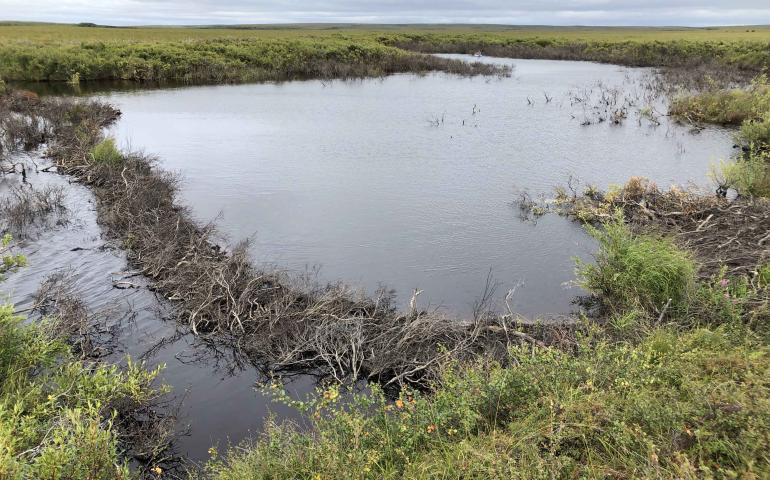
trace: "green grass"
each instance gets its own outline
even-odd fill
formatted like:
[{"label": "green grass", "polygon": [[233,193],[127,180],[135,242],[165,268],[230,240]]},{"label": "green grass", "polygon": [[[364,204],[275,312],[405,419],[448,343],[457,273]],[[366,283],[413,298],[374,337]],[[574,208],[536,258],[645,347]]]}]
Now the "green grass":
[{"label": "green grass", "polygon": [[[293,406],[311,422],[310,429],[287,423],[271,423],[259,438],[223,452],[213,447],[211,460],[199,477],[217,480],[294,479],[407,479],[738,478],[758,479],[770,476],[770,348],[767,324],[748,326],[744,306],[753,304],[754,314],[767,316],[768,266],[758,266],[757,282],[721,276],[703,284],[694,280],[695,265],[687,254],[663,238],[632,234],[619,217],[590,232],[600,241],[596,265],[580,264],[579,275],[585,285],[611,304],[615,312],[605,326],[586,324],[572,349],[536,348],[530,345],[511,348],[507,366],[485,361],[448,365],[430,394],[405,389],[394,403],[375,385],[366,393],[342,392],[334,385],[303,400],[292,400],[277,383],[268,388],[280,402]],[[670,297],[675,313],[660,325],[657,311]]]},{"label": "green grass", "polygon": [[567,40],[620,42],[625,41],[665,41],[680,40],[701,42],[706,41],[721,42],[770,41],[770,26],[749,26],[692,28],[672,27],[562,27],[536,26],[468,25],[375,25],[324,24],[250,25],[179,27],[167,26],[110,28],[106,27],[88,28],[65,24],[14,22],[0,23],[0,39],[3,43],[28,41],[53,43],[60,42],[75,44],[94,41],[109,42],[159,42],[216,39],[220,38],[243,39],[270,39],[325,38],[346,36],[352,38],[369,38],[379,35],[467,35],[491,36],[508,40],[542,38],[555,38]]},{"label": "green grass", "polygon": [[588,231],[599,243],[599,250],[593,263],[578,262],[578,283],[588,291],[596,295],[611,311],[622,312],[639,309],[649,312],[661,312],[668,303],[670,312],[681,312],[686,306],[695,283],[696,266],[689,255],[667,240],[647,236],[633,235],[618,212],[614,220],[604,223],[600,229],[587,224]]},{"label": "green grass", "polygon": [[115,139],[111,138],[107,138],[94,146],[91,152],[92,161],[99,164],[103,164],[116,165],[122,163],[124,159],[123,155],[117,147]]},{"label": "green grass", "polygon": [[673,328],[653,328],[640,343],[612,342],[591,336],[582,339],[575,355],[548,349],[513,348],[511,367],[482,364],[448,369],[434,394],[427,396],[405,391],[394,405],[377,390],[342,402],[335,387],[295,406],[312,418],[312,430],[306,433],[287,425],[272,425],[258,441],[233,449],[221,459],[216,452],[206,474],[216,480],[272,479],[371,479],[394,478],[427,479],[677,478],[766,478],[770,473],[770,458],[766,447],[770,438],[770,350],[765,340],[740,326],[733,325],[682,333]]},{"label": "green grass", "polygon": [[474,26],[387,26],[303,25],[278,27],[184,28],[108,28],[47,24],[10,24],[0,25],[0,79],[32,81],[70,81],[76,74],[81,81],[113,80],[213,82],[282,80],[295,78],[373,76],[403,71],[422,71],[447,68],[438,63],[425,63],[412,51],[470,53],[482,49],[486,54],[515,57],[593,60],[631,65],[661,66],[718,62],[734,68],[758,72],[769,64],[767,52],[770,44],[770,27],[697,29],[693,28],[573,28]]}]

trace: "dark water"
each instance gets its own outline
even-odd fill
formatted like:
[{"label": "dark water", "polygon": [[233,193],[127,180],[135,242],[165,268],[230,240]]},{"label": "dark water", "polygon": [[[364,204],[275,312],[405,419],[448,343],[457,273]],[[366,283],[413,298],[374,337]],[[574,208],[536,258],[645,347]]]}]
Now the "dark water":
[{"label": "dark water", "polygon": [[580,124],[593,116],[586,104],[571,105],[571,94],[599,96],[598,82],[632,96],[644,95],[640,81],[651,71],[590,63],[485,59],[515,65],[513,78],[497,79],[400,75],[378,80],[327,83],[319,81],[233,86],[218,86],[110,94],[104,97],[119,106],[124,116],[114,131],[121,144],[158,154],[164,168],[181,173],[183,198],[201,220],[209,220],[221,213],[220,228],[234,240],[253,236],[253,258],[297,272],[320,264],[322,279],[341,280],[370,291],[382,284],[397,290],[401,303],[408,301],[414,288],[424,290],[419,300],[464,316],[480,294],[489,271],[499,284],[499,298],[520,281],[514,306],[525,315],[568,312],[575,291],[562,286],[573,278],[573,256],[587,256],[593,247],[578,225],[553,217],[542,218],[536,226],[519,221],[517,209],[511,205],[520,189],[547,194],[572,175],[600,186],[625,182],[630,175],[646,175],[664,186],[691,180],[705,184],[709,163],[730,155],[729,133],[711,129],[696,135],[663,119],[659,127],[633,117],[621,126],[602,124],[585,127]]},{"label": "dark water", "polygon": [[[104,312],[109,323],[119,328],[118,347],[106,360],[125,365],[127,355],[136,360],[145,360],[147,366],[165,365],[160,381],[172,387],[176,403],[182,402],[179,431],[184,433],[189,425],[189,435],[180,437],[176,444],[177,453],[188,455],[194,460],[206,460],[208,448],[214,445],[224,446],[258,434],[267,416],[272,412],[279,418],[296,418],[295,411],[274,403],[253,387],[260,376],[253,367],[233,370],[226,358],[220,358],[190,335],[178,332],[169,306],[146,288],[146,282],[132,271],[128,271],[124,254],[104,239],[97,223],[93,194],[86,188],[54,173],[30,173],[27,188],[41,189],[46,185],[59,185],[65,188],[66,222],[54,228],[30,228],[19,242],[19,251],[28,256],[29,266],[7,276],[0,288],[23,314],[32,305],[34,293],[48,276],[66,269],[74,275],[76,293],[84,299],[92,313]],[[314,389],[314,378],[299,377],[286,383],[288,390],[295,395],[302,395]],[[11,188],[20,186],[20,175],[7,175],[0,178],[0,195],[5,195]],[[117,289],[113,282],[133,283],[140,288]],[[34,155],[33,160],[42,167],[46,161]],[[159,348],[154,348],[162,341],[167,342]],[[26,161],[23,156],[15,161]]]},{"label": "dark water", "polygon": [[[620,127],[605,123],[585,127],[580,124],[596,116],[583,105],[572,105],[573,96],[600,97],[599,80],[636,98],[645,95],[639,81],[650,72],[589,63],[516,60],[513,79],[464,79],[442,75],[419,77],[408,75],[356,82],[309,82],[117,92],[102,95],[122,108],[123,118],[113,131],[122,144],[159,155],[162,167],[181,173],[183,199],[202,221],[221,215],[220,228],[234,241],[253,235],[255,259],[297,272],[321,264],[321,279],[342,280],[370,291],[382,283],[397,289],[404,302],[415,288],[425,289],[419,299],[463,316],[480,294],[490,270],[499,284],[498,301],[512,285],[523,282],[515,298],[515,309],[529,315],[568,312],[576,291],[562,285],[573,278],[573,256],[589,257],[594,245],[577,225],[556,216],[545,216],[535,224],[521,221],[513,202],[522,188],[534,194],[547,193],[573,175],[600,186],[623,182],[631,175],[646,175],[663,185],[689,181],[707,185],[706,172],[711,161],[731,155],[729,133],[713,129],[694,135],[662,118],[660,127],[632,117]],[[87,189],[56,174],[29,175],[36,188],[49,183],[65,185],[70,223],[35,232],[21,244],[31,265],[8,278],[3,287],[20,309],[27,309],[40,282],[57,270],[70,267],[77,275],[77,286],[92,309],[112,308],[115,321],[122,319],[121,345],[112,358],[146,358],[148,365],[166,364],[162,379],[184,398],[181,425],[190,424],[190,435],[177,442],[178,451],[197,460],[206,459],[208,447],[235,442],[259,432],[269,411],[281,418],[294,418],[290,410],[271,403],[252,386],[261,377],[253,367],[230,373],[226,360],[217,362],[209,349],[184,332],[179,337],[167,306],[127,270],[124,254],[106,243],[96,223],[93,197]],[[288,386],[297,395],[312,389],[313,379],[301,376]],[[141,288],[114,289],[113,281],[126,279]],[[0,194],[20,179],[9,175],[0,182]],[[152,347],[165,338],[175,338],[157,350]]]}]

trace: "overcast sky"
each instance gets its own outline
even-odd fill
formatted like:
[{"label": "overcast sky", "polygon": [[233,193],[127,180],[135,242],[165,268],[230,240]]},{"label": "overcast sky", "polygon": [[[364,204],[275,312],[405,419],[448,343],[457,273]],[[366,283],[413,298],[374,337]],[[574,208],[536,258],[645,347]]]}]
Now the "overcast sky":
[{"label": "overcast sky", "polygon": [[770,24],[770,0],[460,0],[0,0],[0,20],[17,20],[68,22],[88,22],[119,25],[146,24],[207,24],[341,22],[368,23],[473,23],[583,25],[709,25]]}]

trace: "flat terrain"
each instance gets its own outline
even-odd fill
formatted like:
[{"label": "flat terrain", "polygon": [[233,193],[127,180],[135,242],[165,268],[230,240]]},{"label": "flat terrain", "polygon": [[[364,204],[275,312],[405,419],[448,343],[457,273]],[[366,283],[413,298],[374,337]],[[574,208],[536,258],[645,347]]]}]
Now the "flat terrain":
[{"label": "flat terrain", "polygon": [[[237,356],[270,373],[313,372],[331,381],[300,401],[276,379],[260,392],[296,411],[301,427],[280,416],[251,441],[230,446],[211,444],[209,462],[190,477],[210,480],[299,479],[770,478],[770,260],[768,256],[770,196],[770,86],[764,73],[770,65],[770,29],[765,27],[693,28],[597,28],[296,25],[279,27],[117,28],[39,24],[0,24],[0,160],[6,175],[25,181],[32,166],[19,172],[15,154],[43,147],[57,171],[92,188],[99,225],[124,250],[131,270],[143,272],[155,293],[171,300],[180,328],[205,338],[224,362]],[[121,116],[119,110],[102,102],[45,97],[13,87],[15,81],[84,83],[99,80],[126,80],[144,88],[151,82],[221,83],[385,76],[391,73],[441,71],[462,75],[503,75],[510,72],[426,54],[470,53],[480,50],[488,57],[581,60],[658,68],[680,95],[670,113],[699,132],[704,122],[739,126],[734,159],[713,167],[718,195],[674,188],[663,192],[650,180],[633,176],[620,188],[557,189],[554,200],[518,202],[536,217],[555,211],[581,222],[597,244],[593,262],[575,262],[575,283],[589,292],[593,313],[562,324],[528,323],[506,304],[505,312],[487,308],[484,300],[465,323],[418,306],[397,309],[387,291],[370,298],[336,284],[318,284],[252,264],[245,244],[219,250],[220,234],[199,224],[178,196],[176,177],[158,169],[155,156],[120,151],[107,129]],[[97,363],[104,324],[58,294],[50,320],[39,324],[16,317],[11,306],[0,306],[0,478],[58,478],[98,480],[175,477],[169,457],[174,412],[165,414],[164,387],[153,387],[157,372],[132,363],[125,369]],[[56,200],[26,187],[0,205],[8,219],[30,222],[50,216]],[[26,267],[27,259],[14,251],[10,235],[0,241],[0,274]],[[211,408],[256,416],[255,409],[235,409],[214,401]],[[357,394],[343,385],[365,379],[371,388]],[[626,116],[603,94],[603,101],[617,120]],[[638,106],[638,119],[656,122],[650,109]],[[130,472],[129,458],[141,459],[145,472]],[[189,420],[208,438],[200,417]],[[553,123],[543,133],[567,134]],[[227,397],[233,393],[220,383],[216,388]],[[606,156],[596,147],[586,157]],[[450,167],[433,170],[457,175]]]},{"label": "flat terrain", "polygon": [[125,28],[48,24],[0,23],[0,79],[11,81],[79,82],[99,80],[150,82],[217,83],[273,81],[314,78],[361,78],[408,72],[443,71],[461,75],[502,74],[481,66],[423,55],[429,53],[473,53],[480,50],[489,56],[563,60],[584,60],[635,66],[688,68],[709,66],[754,77],[768,66],[769,27],[693,28],[577,28],[480,26],[414,26],[288,25],[280,27],[243,26],[239,27],[159,27]]},{"label": "flat terrain", "polygon": [[302,24],[281,26],[265,25],[179,27],[84,27],[75,25],[18,23],[6,22],[0,24],[0,43],[26,42],[77,43],[94,41],[109,42],[156,42],[221,39],[276,39],[341,37],[358,38],[370,38],[379,34],[471,34],[497,37],[506,40],[544,38],[587,41],[672,41],[676,40],[699,41],[753,41],[770,42],[770,26],[711,27],[701,28],[669,27],[601,27],[489,26],[469,25],[465,26],[419,25],[364,25]]}]

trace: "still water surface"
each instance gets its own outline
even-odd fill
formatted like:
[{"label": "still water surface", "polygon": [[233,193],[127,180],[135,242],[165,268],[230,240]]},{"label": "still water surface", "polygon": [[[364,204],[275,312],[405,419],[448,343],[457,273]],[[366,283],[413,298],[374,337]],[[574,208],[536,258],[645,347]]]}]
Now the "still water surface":
[{"label": "still water surface", "polygon": [[440,306],[451,313],[466,315],[481,293],[489,271],[499,285],[499,298],[520,281],[514,308],[527,315],[567,312],[576,290],[562,285],[573,278],[573,256],[587,256],[593,247],[579,226],[559,218],[545,217],[537,225],[521,222],[515,205],[518,190],[547,194],[573,176],[600,186],[624,182],[631,175],[648,176],[662,185],[692,181],[705,185],[709,163],[731,155],[729,132],[709,129],[696,135],[662,117],[660,127],[631,115],[624,125],[580,125],[593,116],[586,102],[577,105],[572,98],[587,93],[599,97],[599,83],[635,98],[643,94],[642,81],[651,71],[583,62],[484,59],[515,66],[513,77],[500,79],[399,75],[383,79],[348,82],[311,81],[237,86],[217,86],[109,94],[105,97],[124,112],[114,132],[122,145],[140,148],[158,155],[163,168],[181,173],[183,200],[202,221],[220,217],[221,230],[234,240],[252,237],[254,260],[298,272],[319,265],[323,281],[341,280],[370,292],[382,284],[395,289],[402,304],[408,301],[414,288],[422,289],[421,305]]},{"label": "still water surface", "polygon": [[[341,280],[370,291],[383,283],[397,290],[401,301],[408,301],[413,288],[425,289],[419,299],[462,317],[481,293],[489,270],[500,284],[499,299],[520,280],[515,309],[529,315],[568,312],[576,291],[562,285],[573,278],[573,256],[589,257],[594,246],[576,224],[555,216],[545,216],[535,224],[521,221],[514,205],[518,192],[549,193],[572,175],[600,186],[623,182],[632,174],[649,176],[662,185],[692,181],[705,185],[709,163],[732,154],[729,132],[707,129],[696,136],[662,118],[659,127],[631,116],[622,126],[580,124],[596,116],[572,97],[600,96],[599,81],[637,98],[641,80],[650,71],[587,63],[487,59],[516,65],[513,78],[500,79],[399,75],[380,80],[326,83],[317,81],[103,93],[103,97],[120,106],[124,116],[114,130],[121,143],[158,155],[162,168],[180,172],[182,200],[204,222],[222,214],[218,224],[233,242],[252,235],[254,260],[298,272],[320,264],[322,280]],[[285,420],[293,412],[271,402],[252,387],[259,373],[250,367],[231,373],[226,364],[211,361],[211,352],[189,335],[176,336],[174,320],[166,321],[167,306],[128,271],[123,253],[106,245],[96,221],[92,195],[85,187],[69,184],[67,178],[41,173],[28,178],[38,188],[51,183],[66,187],[69,222],[25,238],[21,246],[31,265],[9,277],[3,288],[21,310],[29,307],[40,281],[64,267],[74,270],[77,288],[93,311],[109,307],[122,327],[115,360],[145,358],[150,366],[166,364],[163,378],[184,400],[180,425],[190,424],[190,434],[177,441],[178,451],[196,460],[206,459],[208,447],[236,442],[259,432],[269,411]],[[288,387],[297,396],[312,390],[313,378],[300,376]],[[141,288],[113,289],[113,281],[126,279]],[[7,176],[0,184],[0,194],[19,181]]]}]

